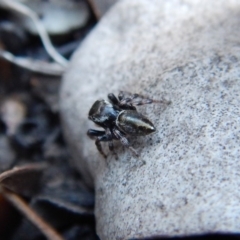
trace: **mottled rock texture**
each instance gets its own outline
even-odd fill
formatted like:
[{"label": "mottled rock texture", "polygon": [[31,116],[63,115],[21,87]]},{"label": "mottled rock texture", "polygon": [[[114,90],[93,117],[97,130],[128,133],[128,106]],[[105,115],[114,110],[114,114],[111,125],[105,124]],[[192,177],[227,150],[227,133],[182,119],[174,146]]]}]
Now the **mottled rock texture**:
[{"label": "mottled rock texture", "polygon": [[[98,234],[102,240],[124,239],[154,235],[165,236],[188,235],[217,232],[240,232],[240,190],[240,106],[240,1],[174,0],[130,0],[125,0],[118,3],[107,13],[74,55],[69,68],[64,78],[61,94],[62,117],[66,135],[77,167],[82,173],[89,185],[94,185],[96,194],[96,217]],[[155,104],[138,107],[139,111],[145,114],[151,119],[158,131],[149,136],[131,140],[132,145],[140,152],[140,159],[135,158],[129,150],[115,142],[115,147],[119,158],[117,162],[111,152],[106,160],[99,154],[93,141],[86,136],[87,128],[94,128],[94,124],[87,119],[88,112],[95,99],[105,98],[110,91],[117,94],[120,89],[139,93],[159,99],[163,98],[171,100],[172,104],[168,106]]]}]

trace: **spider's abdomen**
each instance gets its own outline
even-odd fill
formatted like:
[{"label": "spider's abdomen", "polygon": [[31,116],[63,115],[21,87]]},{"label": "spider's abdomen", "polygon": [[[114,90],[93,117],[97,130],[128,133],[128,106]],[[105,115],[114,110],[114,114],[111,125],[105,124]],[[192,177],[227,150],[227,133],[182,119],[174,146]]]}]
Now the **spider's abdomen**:
[{"label": "spider's abdomen", "polygon": [[120,130],[129,135],[142,136],[147,135],[157,130],[149,119],[143,115],[134,110],[125,110],[121,112],[120,112],[116,121],[116,124]]}]

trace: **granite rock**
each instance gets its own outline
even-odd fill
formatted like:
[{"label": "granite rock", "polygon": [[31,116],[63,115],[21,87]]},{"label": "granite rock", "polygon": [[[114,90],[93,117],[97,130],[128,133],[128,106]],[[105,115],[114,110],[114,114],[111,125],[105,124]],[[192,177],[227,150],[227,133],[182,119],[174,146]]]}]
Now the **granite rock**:
[{"label": "granite rock", "polygon": [[[96,198],[95,213],[98,233],[101,239],[125,239],[150,236],[186,236],[198,234],[220,232],[239,233],[240,211],[239,201],[240,197],[239,187],[240,183],[240,106],[240,31],[240,1],[174,0],[135,0],[129,1],[125,0],[117,3],[103,18],[74,55],[69,68],[64,77],[61,92],[61,109],[65,135],[73,155],[73,161],[89,185],[95,188]],[[154,104],[138,107],[139,111],[148,116],[157,128],[157,132],[146,137],[130,138],[132,145],[141,153],[139,158],[134,157],[132,153],[118,142],[113,142],[119,158],[117,162],[111,152],[106,160],[98,152],[93,141],[86,136],[87,129],[96,127],[87,118],[89,109],[95,100],[101,98],[106,99],[109,92],[117,94],[120,89],[143,94],[158,99],[171,100],[171,105]]]}]

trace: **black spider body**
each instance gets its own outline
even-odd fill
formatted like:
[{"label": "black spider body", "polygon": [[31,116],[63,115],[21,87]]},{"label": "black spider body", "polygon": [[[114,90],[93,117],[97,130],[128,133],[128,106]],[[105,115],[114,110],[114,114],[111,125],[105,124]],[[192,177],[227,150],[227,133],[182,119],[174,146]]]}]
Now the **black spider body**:
[{"label": "black spider body", "polygon": [[128,135],[135,136],[143,136],[151,133],[155,131],[156,130],[154,126],[150,120],[146,117],[135,110],[124,110],[120,112],[116,120],[116,124],[117,126],[120,130]]},{"label": "black spider body", "polygon": [[138,105],[148,104],[154,102],[154,100],[146,98],[138,94],[132,94],[121,91],[117,99],[114,94],[108,94],[109,102],[104,100],[98,100],[94,103],[89,112],[89,119],[98,125],[105,129],[102,131],[89,129],[87,133],[90,137],[96,137],[96,144],[97,148],[102,155],[106,157],[102,149],[100,141],[104,141],[109,142],[109,149],[114,152],[113,144],[112,140],[120,140],[123,145],[127,147],[134,152],[134,154],[138,156],[138,154],[135,149],[130,146],[127,136],[144,136],[154,132],[156,130],[154,126],[150,120],[145,116],[138,112],[135,106]]},{"label": "black spider body", "polygon": [[90,110],[89,113],[89,119],[93,121],[95,123],[104,128],[111,128],[114,126],[114,122],[115,122],[119,114],[120,110],[118,110],[115,106],[108,102],[104,100],[97,100],[93,105]]}]

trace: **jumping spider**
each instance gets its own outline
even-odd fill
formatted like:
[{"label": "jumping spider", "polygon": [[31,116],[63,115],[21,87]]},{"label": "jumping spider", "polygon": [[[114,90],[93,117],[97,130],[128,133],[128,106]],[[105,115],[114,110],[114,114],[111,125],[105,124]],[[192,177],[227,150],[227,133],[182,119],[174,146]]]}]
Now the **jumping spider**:
[{"label": "jumping spider", "polygon": [[114,151],[113,140],[120,140],[121,144],[128,148],[137,156],[139,156],[137,152],[134,148],[130,146],[127,136],[143,136],[147,135],[156,131],[156,129],[151,121],[145,116],[138,112],[135,106],[147,104],[150,104],[154,102],[159,102],[152,99],[147,98],[138,94],[133,94],[121,91],[120,92],[117,98],[113,93],[109,93],[108,96],[109,102],[104,100],[98,100],[94,103],[89,112],[88,118],[98,125],[105,129],[102,131],[89,129],[87,133],[89,137],[96,137],[95,143],[98,150],[105,158],[107,157],[103,151],[101,145],[101,141],[108,142],[110,151],[116,154]]}]

